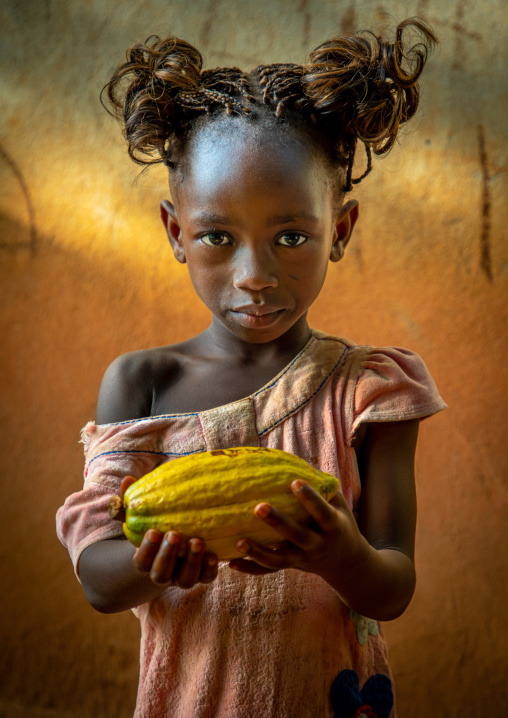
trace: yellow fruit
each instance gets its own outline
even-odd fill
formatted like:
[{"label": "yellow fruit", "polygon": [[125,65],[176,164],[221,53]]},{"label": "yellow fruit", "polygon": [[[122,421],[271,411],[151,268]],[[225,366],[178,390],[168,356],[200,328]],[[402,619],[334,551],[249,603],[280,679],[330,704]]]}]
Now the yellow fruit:
[{"label": "yellow fruit", "polygon": [[124,533],[131,543],[139,547],[146,530],[155,529],[163,533],[170,530],[177,531],[188,538],[199,537],[205,541],[206,550],[217,554],[220,561],[242,556],[236,547],[236,541],[242,537],[251,538],[264,545],[273,546],[283,541],[282,536],[253,514],[257,503],[266,502],[300,522],[306,523],[310,516],[293,494],[290,487],[293,480],[302,478],[328,501],[337,493],[339,486],[338,478],[313,468],[305,460],[280,450],[258,447],[239,447],[190,455],[163,464],[131,485],[125,493],[123,505],[125,510]]}]

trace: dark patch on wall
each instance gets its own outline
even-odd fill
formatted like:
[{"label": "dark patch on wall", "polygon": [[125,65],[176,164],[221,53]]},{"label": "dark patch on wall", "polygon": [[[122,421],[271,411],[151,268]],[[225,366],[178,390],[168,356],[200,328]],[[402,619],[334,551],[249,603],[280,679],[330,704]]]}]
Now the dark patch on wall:
[{"label": "dark patch on wall", "polygon": [[23,174],[21,170],[15,161],[5,149],[0,144],[0,161],[5,162],[13,173],[22,191],[26,203],[29,220],[28,237],[25,239],[13,239],[20,236],[12,231],[13,225],[12,220],[6,221],[7,219],[4,214],[0,218],[0,248],[12,251],[16,251],[20,249],[29,249],[34,255],[36,250],[37,236],[34,208],[30,193]]},{"label": "dark patch on wall", "polygon": [[351,4],[344,14],[341,21],[341,29],[344,34],[348,35],[352,35],[356,32],[357,26],[356,16],[356,12],[354,4]]},{"label": "dark patch on wall", "polygon": [[454,58],[452,64],[454,70],[462,69],[467,61],[467,51],[465,47],[464,39],[482,40],[482,35],[477,32],[469,30],[464,26],[463,21],[468,0],[459,0],[456,5],[455,16],[452,21],[444,21],[444,24],[454,31],[455,35],[454,52]]},{"label": "dark patch on wall", "polygon": [[206,14],[206,19],[202,26],[201,31],[199,35],[199,40],[200,46],[207,47],[209,46],[209,39],[211,32],[211,27],[215,20],[217,12],[217,7],[219,0],[211,0],[210,3],[209,8]]},{"label": "dark patch on wall", "polygon": [[308,0],[301,0],[297,11],[303,13],[303,35],[302,40],[305,47],[308,43],[310,38],[310,30],[311,16],[308,7]]},{"label": "dark patch on wall", "polygon": [[490,179],[488,168],[488,158],[486,148],[485,135],[483,126],[480,124],[477,129],[478,135],[479,152],[482,175],[482,191],[481,198],[482,224],[480,238],[480,265],[482,270],[491,282],[493,281],[492,260],[491,253],[491,216]]}]

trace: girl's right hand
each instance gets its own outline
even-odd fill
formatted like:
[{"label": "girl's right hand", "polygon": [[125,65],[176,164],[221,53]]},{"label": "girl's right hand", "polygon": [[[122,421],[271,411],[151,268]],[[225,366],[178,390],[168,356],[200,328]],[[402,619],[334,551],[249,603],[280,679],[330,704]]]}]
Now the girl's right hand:
[{"label": "girl's right hand", "polygon": [[[192,537],[185,545],[185,540],[178,532],[170,531],[164,534],[156,530],[151,529],[145,533],[142,543],[137,549],[133,557],[133,565],[139,571],[148,575],[154,584],[160,586],[168,585],[188,589],[199,583],[207,584],[212,582],[217,576],[218,570],[218,557],[212,553],[205,552],[205,545],[202,539]],[[126,476],[121,483],[120,494],[122,501],[126,490],[136,479],[131,476]],[[184,553],[183,558],[178,556],[183,547]]]},{"label": "girl's right hand", "polygon": [[141,544],[134,554],[133,563],[136,569],[148,575],[153,583],[159,586],[167,585],[188,589],[199,583],[207,584],[212,582],[217,576],[218,570],[218,560],[216,554],[205,552],[205,542],[199,538],[190,538],[184,547],[185,552],[183,558],[178,556],[184,541],[183,537],[176,532],[170,531],[164,534],[152,529],[147,531]]}]

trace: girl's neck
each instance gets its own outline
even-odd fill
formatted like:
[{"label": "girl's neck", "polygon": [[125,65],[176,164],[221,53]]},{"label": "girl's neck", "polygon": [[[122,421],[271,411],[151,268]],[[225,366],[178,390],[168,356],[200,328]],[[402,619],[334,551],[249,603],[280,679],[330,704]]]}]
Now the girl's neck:
[{"label": "girl's neck", "polygon": [[214,357],[227,357],[234,362],[264,365],[282,358],[292,359],[302,349],[311,337],[311,332],[305,314],[286,332],[275,340],[257,343],[245,341],[231,332],[214,317],[209,327],[201,336],[206,345],[206,350]]}]

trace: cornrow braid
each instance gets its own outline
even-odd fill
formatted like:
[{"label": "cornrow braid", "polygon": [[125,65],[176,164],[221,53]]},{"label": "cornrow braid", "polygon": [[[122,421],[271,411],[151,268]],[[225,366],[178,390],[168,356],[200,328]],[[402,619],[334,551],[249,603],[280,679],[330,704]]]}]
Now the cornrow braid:
[{"label": "cornrow braid", "polygon": [[200,87],[195,90],[189,91],[182,90],[176,95],[176,100],[182,108],[184,108],[196,111],[209,113],[216,105],[225,107],[227,114],[231,114],[235,110],[240,114],[248,114],[251,109],[237,100],[222,92],[204,87]]},{"label": "cornrow braid", "polygon": [[250,91],[249,84],[249,77],[238,68],[233,67],[231,68],[220,68],[212,70],[206,70],[201,73],[201,79],[203,86],[210,88],[222,89],[223,92],[236,94],[240,92],[248,102],[256,102]]},{"label": "cornrow braid", "polygon": [[280,117],[285,106],[290,106],[291,102],[299,109],[307,102],[304,94],[302,85],[303,69],[301,65],[287,63],[281,64],[263,65],[256,68],[259,84],[263,91],[263,102],[266,104],[275,104],[275,117]]},{"label": "cornrow braid", "polygon": [[240,94],[249,104],[255,101],[249,90],[247,77],[239,68],[220,68],[216,70],[209,70],[201,73],[199,86],[192,90],[180,90],[176,98],[180,105],[188,109],[209,113],[216,106],[223,106],[228,115],[235,111],[239,114],[249,114],[251,110],[249,106],[236,97]]}]

